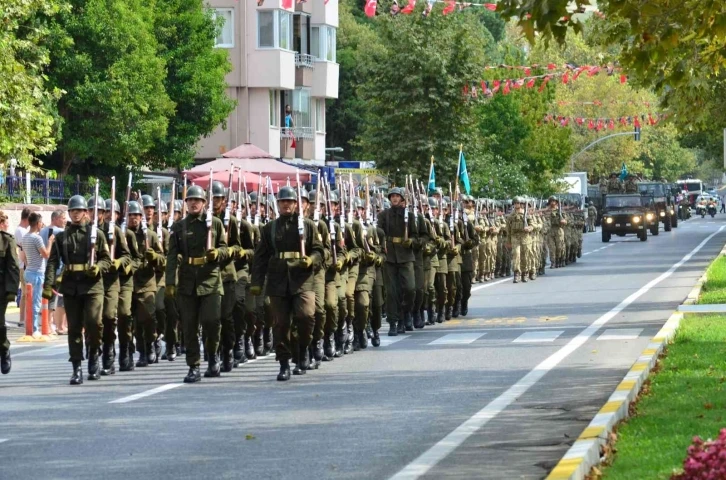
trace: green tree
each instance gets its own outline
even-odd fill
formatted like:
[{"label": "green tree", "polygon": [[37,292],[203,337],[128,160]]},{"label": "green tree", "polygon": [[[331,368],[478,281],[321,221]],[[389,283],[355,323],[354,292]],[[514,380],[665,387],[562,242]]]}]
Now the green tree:
[{"label": "green tree", "polygon": [[58,111],[62,119],[62,130],[59,136],[56,160],[63,175],[69,171],[73,163],[81,163],[90,160],[97,165],[139,165],[146,154],[166,135],[169,117],[173,115],[174,105],[165,91],[164,82],[166,76],[164,59],[159,56],[159,48],[153,32],[154,3],[140,0],[70,0],[71,9],[57,16],[54,22],[55,40],[51,50],[50,85],[68,92],[58,103]]},{"label": "green tree", "polygon": [[215,38],[221,25],[215,23],[211,10],[204,8],[206,3],[202,0],[156,0],[154,30],[159,46],[159,56],[166,62],[165,91],[176,106],[173,114],[169,116],[167,132],[143,157],[144,163],[154,168],[173,167],[185,167],[193,163],[196,144],[200,138],[211,134],[218,125],[223,124],[236,104],[227,96],[225,75],[232,70],[228,57],[227,50],[214,48]]},{"label": "green tree", "polygon": [[54,128],[56,123],[54,118],[55,102],[62,92],[58,89],[47,85],[43,75],[49,61],[49,54],[45,44],[49,36],[48,19],[57,14],[65,7],[61,0],[4,0],[0,11],[0,94],[0,159],[15,157],[23,167],[29,167],[34,156],[51,152],[55,145]]},{"label": "green tree", "polygon": [[376,160],[378,168],[391,171],[399,170],[416,173],[423,179],[427,175],[431,156],[435,156],[439,183],[453,179],[456,170],[459,147],[462,143],[466,150],[469,171],[475,170],[485,160],[481,155],[481,143],[476,131],[475,102],[470,101],[462,92],[463,85],[481,78],[488,60],[485,52],[494,42],[475,14],[465,13],[443,16],[437,11],[423,19],[418,10],[410,16],[378,17],[376,21],[383,48],[374,52],[361,81],[359,93],[366,106],[365,123],[358,141],[365,159]]},{"label": "green tree", "polygon": [[644,138],[643,146],[641,150],[640,160],[645,167],[645,172],[650,178],[657,179],[664,178],[670,181],[674,181],[688,174],[694,173],[697,166],[696,161],[696,155],[694,151],[683,147],[679,142],[677,129],[671,124],[666,124],[655,128],[649,129]]}]

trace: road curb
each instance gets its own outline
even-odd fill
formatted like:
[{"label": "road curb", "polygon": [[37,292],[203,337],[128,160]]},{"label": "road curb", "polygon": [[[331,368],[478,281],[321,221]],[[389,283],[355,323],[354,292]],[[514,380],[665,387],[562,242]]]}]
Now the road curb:
[{"label": "road curb", "polygon": [[[593,467],[601,463],[600,449],[606,444],[615,425],[628,416],[629,406],[635,399],[666,345],[671,341],[683,317],[683,312],[673,312],[662,328],[651,340],[605,404],[546,478],[546,480],[583,480]],[[705,272],[699,279],[682,304],[690,305],[696,303],[703,285],[706,280]],[[726,255],[726,245],[718,255]]]}]

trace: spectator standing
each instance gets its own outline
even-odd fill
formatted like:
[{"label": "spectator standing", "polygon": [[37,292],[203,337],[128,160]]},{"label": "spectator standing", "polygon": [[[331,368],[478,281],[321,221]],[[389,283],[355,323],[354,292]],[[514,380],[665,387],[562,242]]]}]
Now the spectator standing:
[{"label": "spectator standing", "polygon": [[[63,299],[63,295],[55,292],[49,303],[49,308],[52,320],[51,326],[52,332],[62,335],[67,334],[67,321],[65,317],[65,309]],[[49,240],[51,235],[56,236],[61,232],[63,232],[66,225],[66,215],[65,211],[59,209],[52,212],[51,217],[51,224],[43,228],[40,233],[41,237],[46,248],[50,249]],[[60,276],[63,266],[62,260],[59,267],[56,272],[56,278]]]},{"label": "spectator standing", "polygon": [[20,282],[17,294],[17,298],[20,314],[18,326],[23,328],[25,319],[25,303],[22,298],[25,284],[24,271],[24,265],[21,258],[22,244],[22,239],[24,235],[28,230],[29,224],[29,217],[31,210],[26,206],[21,213],[21,220],[14,234],[16,244],[18,248],[17,256],[20,262],[19,268],[20,274]]},{"label": "spectator standing", "polygon": [[720,213],[726,213],[726,204],[724,201],[726,198],[726,197],[721,197],[721,204]]},{"label": "spectator standing", "polygon": [[31,284],[33,289],[32,298],[33,337],[36,338],[40,337],[40,315],[42,296],[43,284],[45,276],[46,260],[49,258],[54,239],[53,234],[49,238],[49,248],[45,247],[43,240],[39,233],[43,225],[41,217],[38,213],[31,213],[29,217],[29,231],[23,236],[22,243],[22,254],[25,265],[25,279],[27,283]]},{"label": "spectator standing", "polygon": [[293,127],[293,123],[292,112],[290,105],[286,105],[285,110],[285,119],[284,117],[285,124],[285,128],[289,129]]}]

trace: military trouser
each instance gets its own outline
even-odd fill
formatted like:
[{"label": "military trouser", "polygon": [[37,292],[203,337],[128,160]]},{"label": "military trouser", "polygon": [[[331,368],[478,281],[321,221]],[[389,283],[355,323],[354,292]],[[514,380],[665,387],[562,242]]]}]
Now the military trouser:
[{"label": "military trouser", "polygon": [[441,309],[445,306],[447,297],[447,273],[439,273],[437,272],[434,276],[434,288],[436,292],[436,305],[437,309]]},{"label": "military trouser", "polygon": [[594,232],[596,231],[595,224],[595,218],[591,216],[589,216],[587,220],[588,228],[588,232]]},{"label": "military trouser", "polygon": [[534,259],[534,249],[535,241],[531,234],[527,234],[523,239],[523,248],[522,252],[524,255],[524,264],[521,271],[522,273],[526,273],[534,271],[535,260]]},{"label": "military trouser", "polygon": [[446,286],[447,296],[446,307],[452,307],[455,303],[457,295],[457,274],[461,273],[457,271],[449,271],[446,275]]},{"label": "military trouser", "polygon": [[414,262],[414,278],[415,292],[411,312],[418,311],[423,303],[425,279],[423,262]]},{"label": "military trouser", "polygon": [[338,312],[337,317],[336,332],[342,332],[346,325],[346,321],[348,314],[348,306],[346,294],[348,282],[348,266],[340,272],[337,285],[338,305]]},{"label": "military trouser", "polygon": [[119,277],[120,290],[117,313],[118,317],[118,336],[120,348],[122,350],[132,343],[133,335],[133,319],[132,315],[133,305],[133,276]]},{"label": "military trouser", "polygon": [[431,267],[429,263],[429,268],[424,270],[424,299],[421,308],[426,308],[431,302],[431,300],[434,296],[434,283],[433,278],[435,274],[435,268]]},{"label": "military trouser", "polygon": [[306,291],[283,297],[270,297],[270,309],[273,319],[273,337],[275,345],[276,360],[280,361],[292,359],[292,352],[290,348],[290,333],[293,321],[295,323],[298,341],[298,346],[310,346],[315,320],[315,291]]},{"label": "military trouser", "polygon": [[6,316],[6,311],[8,303],[6,299],[6,294],[2,293],[0,296],[0,354],[4,354],[8,351],[10,347],[10,343],[7,337]]},{"label": "military trouser", "polygon": [[254,332],[254,322],[249,320],[254,316],[248,314],[248,308],[252,306],[247,303],[248,295],[248,283],[249,279],[247,275],[238,273],[238,277],[235,283],[234,292],[235,302],[233,312],[235,339],[238,339],[245,335],[252,335]]},{"label": "military trouser", "polygon": [[202,296],[177,294],[177,298],[184,334],[184,338],[186,349],[186,362],[189,367],[198,367],[200,363],[199,329],[200,323],[205,334],[205,351],[211,354],[216,353],[219,348],[221,328],[221,318],[222,298],[217,292]]},{"label": "military trouser", "polygon": [[548,246],[550,261],[552,265],[556,265],[560,262],[564,260],[565,250],[564,232],[562,228],[553,228],[548,235]]},{"label": "military trouser", "polygon": [[136,321],[135,335],[137,340],[137,348],[141,351],[156,340],[156,303],[155,292],[146,292],[142,293],[133,293],[133,310]]},{"label": "military trouser", "polygon": [[490,274],[494,272],[495,270],[496,257],[498,252],[498,237],[493,235],[487,238],[486,247],[487,254],[486,255],[485,273]]},{"label": "military trouser", "polygon": [[527,271],[526,245],[522,237],[513,237],[511,240],[511,261],[512,267],[515,273],[522,273]]},{"label": "military trouser", "polygon": [[258,324],[259,313],[261,309],[261,305],[263,298],[259,296],[255,296],[250,294],[251,282],[244,285],[244,309],[245,307],[244,315],[246,328],[245,329],[247,335],[253,335],[256,333]]},{"label": "military trouser", "polygon": [[324,336],[328,337],[336,331],[338,323],[338,285],[335,279],[326,281],[325,286],[325,299],[324,303],[325,313]]},{"label": "military trouser", "polygon": [[456,292],[454,298],[454,305],[459,305],[461,301],[463,296],[462,273],[461,271],[455,271],[454,274],[456,288]]},{"label": "military trouser", "polygon": [[355,303],[354,328],[356,330],[361,330],[365,329],[370,311],[370,291],[366,290],[357,290],[355,293]]},{"label": "military trouser", "polygon": [[64,302],[68,324],[68,343],[71,362],[81,362],[83,358],[83,333],[85,328],[89,351],[97,352],[101,344],[103,293],[94,294],[80,295],[64,295]]},{"label": "military trouser", "polygon": [[224,292],[221,300],[220,331],[221,331],[220,342],[223,353],[233,349],[236,341],[234,316],[234,310],[236,303],[236,281],[227,281],[222,283]]},{"label": "military trouser", "polygon": [[314,283],[315,305],[314,325],[312,335],[312,343],[315,344],[322,339],[325,333],[326,313],[325,304],[326,300],[325,296],[326,292],[325,274],[325,270],[322,268],[314,274],[313,285]]},{"label": "military trouser", "polygon": [[116,338],[116,320],[119,308],[120,281],[116,279],[108,284],[104,283],[104,290],[102,314],[102,342],[106,345],[114,345]]},{"label": "military trouser", "polygon": [[355,301],[355,289],[357,282],[359,271],[359,265],[355,264],[348,267],[348,274],[345,293],[346,299],[346,307],[347,317],[351,317],[354,315]]},{"label": "military trouser", "polygon": [[155,294],[155,305],[156,327],[157,338],[165,332],[166,328],[167,319],[165,301],[165,285],[158,288]]},{"label": "military trouser", "polygon": [[475,246],[471,251],[472,255],[472,264],[474,269],[473,273],[475,277],[476,277],[481,274],[481,270],[479,269],[480,255],[479,246]]},{"label": "military trouser", "polygon": [[468,301],[471,296],[471,292],[473,277],[473,271],[463,271],[460,273],[461,279],[461,291],[462,289],[461,300],[463,305],[466,305]]},{"label": "military trouser", "polygon": [[166,315],[165,342],[168,350],[179,343],[178,327],[179,317],[179,311],[176,298],[171,298],[165,297],[164,302],[165,303]]},{"label": "military trouser", "polygon": [[376,267],[376,280],[374,283],[372,294],[372,302],[371,325],[372,331],[377,331],[381,328],[382,320],[382,309],[384,304],[383,283],[383,279],[381,269],[380,267]]},{"label": "military trouser", "polygon": [[490,251],[488,250],[490,237],[485,237],[481,239],[480,244],[473,249],[474,252],[477,252],[476,261],[476,274],[475,278],[479,278],[489,272],[488,268],[489,258]]},{"label": "military trouser", "polygon": [[411,311],[415,295],[415,285],[414,262],[398,263],[385,262],[384,272],[385,276],[386,292],[386,309],[389,323],[397,322],[403,320],[403,313]]}]

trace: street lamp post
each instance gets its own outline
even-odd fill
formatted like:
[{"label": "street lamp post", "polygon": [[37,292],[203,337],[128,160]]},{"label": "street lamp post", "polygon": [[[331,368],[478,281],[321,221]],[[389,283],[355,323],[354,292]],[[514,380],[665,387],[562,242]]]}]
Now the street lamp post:
[{"label": "street lamp post", "polygon": [[597,144],[607,139],[616,137],[620,136],[629,135],[635,136],[637,138],[640,134],[640,130],[636,131],[630,132],[625,132],[615,133],[598,139],[589,144],[581,150],[575,154],[571,156],[570,162],[571,164],[571,171],[574,171],[574,159],[578,156]]}]

